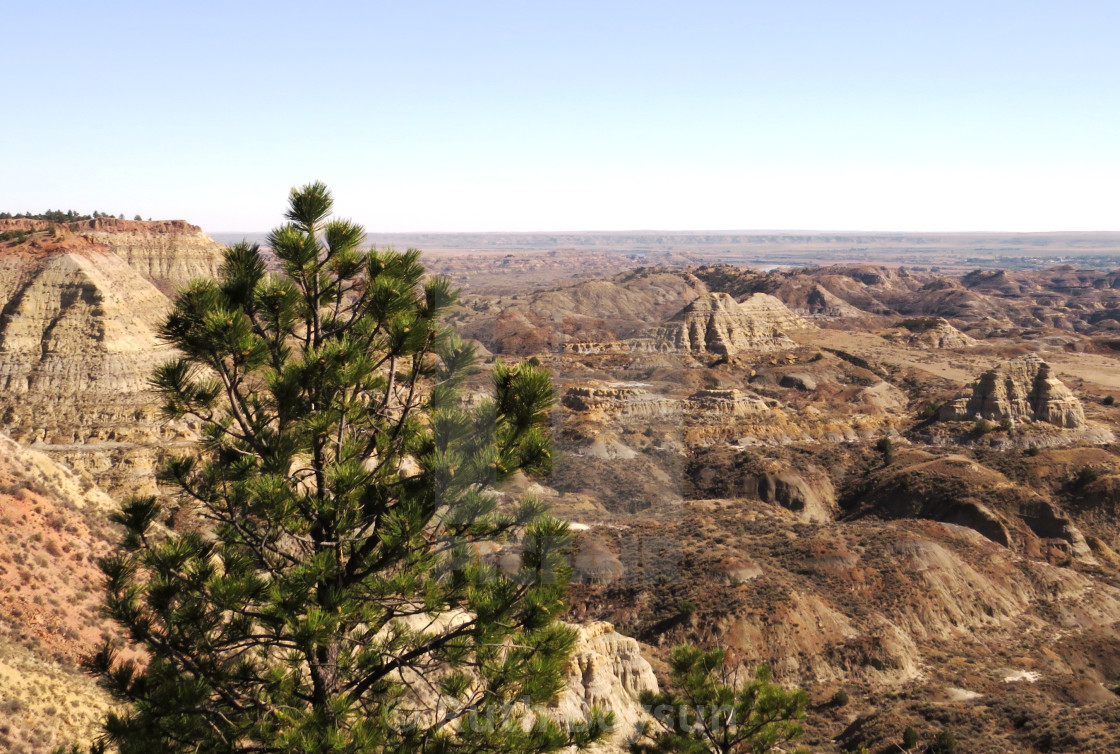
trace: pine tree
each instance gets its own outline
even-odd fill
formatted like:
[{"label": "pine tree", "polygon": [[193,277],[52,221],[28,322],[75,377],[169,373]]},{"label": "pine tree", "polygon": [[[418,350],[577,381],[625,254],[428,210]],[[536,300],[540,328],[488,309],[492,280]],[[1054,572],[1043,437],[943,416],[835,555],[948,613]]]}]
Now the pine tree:
[{"label": "pine tree", "polygon": [[[155,498],[132,500],[115,518],[126,531],[117,554],[105,560],[108,612],[142,653],[141,662],[125,661],[109,643],[88,663],[124,706],[106,719],[104,743],[123,752],[534,752],[586,745],[601,735],[611,718],[595,709],[585,725],[563,728],[530,710],[557,697],[576,635],[555,619],[565,608],[567,528],[528,498],[511,512],[499,510],[492,487],[519,469],[537,473],[549,467],[550,444],[545,425],[554,397],[548,373],[531,365],[494,367],[493,397],[469,407],[458,391],[473,365],[473,351],[439,323],[456,298],[446,279],[425,279],[418,252],[362,250],[364,230],[350,221],[329,219],[333,199],[323,184],[292,190],[286,223],[268,238],[280,271],[271,275],[260,248],[242,243],[228,248],[219,279],[196,281],[182,290],[161,334],[182,355],[154,375],[170,417],[193,418],[202,428],[196,453],[167,461],[159,479],[177,490],[182,508],[169,517]],[[479,542],[508,541],[520,550],[520,566],[505,571],[477,556]]]},{"label": "pine tree", "polygon": [[739,683],[739,669],[729,662],[726,651],[719,649],[707,651],[687,646],[679,646],[673,649],[670,660],[672,680],[676,689],[658,693],[644,692],[641,700],[654,719],[641,739],[631,744],[633,754],[709,754],[763,754],[800,738],[804,730],[797,721],[804,717],[808,699],[802,690],[788,690],[772,681],[769,668],[763,665],[757,668],[753,679]]}]

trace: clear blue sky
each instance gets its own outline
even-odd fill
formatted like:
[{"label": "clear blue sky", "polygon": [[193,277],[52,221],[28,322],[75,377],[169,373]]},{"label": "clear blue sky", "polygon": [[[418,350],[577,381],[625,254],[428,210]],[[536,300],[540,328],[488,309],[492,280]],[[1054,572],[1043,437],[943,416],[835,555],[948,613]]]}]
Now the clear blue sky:
[{"label": "clear blue sky", "polygon": [[278,223],[289,186],[321,178],[334,189],[340,211],[378,231],[644,229],[1120,230],[1120,1],[968,0],[657,2],[519,0],[515,2],[41,2],[5,0],[0,15],[4,113],[0,118],[0,210],[72,209],[188,219],[211,231],[265,230]]}]

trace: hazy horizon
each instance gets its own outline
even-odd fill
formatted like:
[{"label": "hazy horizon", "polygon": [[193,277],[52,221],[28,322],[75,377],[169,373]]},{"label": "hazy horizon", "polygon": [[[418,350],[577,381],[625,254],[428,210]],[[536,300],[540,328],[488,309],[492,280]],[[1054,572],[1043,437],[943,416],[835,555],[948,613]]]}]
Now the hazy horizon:
[{"label": "hazy horizon", "polygon": [[[367,235],[390,236],[432,235],[441,236],[466,235],[629,235],[661,234],[694,235],[708,234],[731,235],[763,235],[786,234],[823,235],[831,234],[840,235],[990,235],[998,236],[1017,235],[1088,235],[1099,234],[1120,235],[1120,230],[1098,229],[1065,229],[1034,231],[1003,230],[997,229],[950,230],[902,229],[818,228],[619,228],[615,229],[585,228],[567,230],[549,229],[505,230],[371,230],[367,229]],[[261,230],[208,230],[203,227],[205,233],[227,236],[240,234],[267,235],[273,229]],[[183,220],[191,222],[188,218],[167,218],[167,220]]]}]

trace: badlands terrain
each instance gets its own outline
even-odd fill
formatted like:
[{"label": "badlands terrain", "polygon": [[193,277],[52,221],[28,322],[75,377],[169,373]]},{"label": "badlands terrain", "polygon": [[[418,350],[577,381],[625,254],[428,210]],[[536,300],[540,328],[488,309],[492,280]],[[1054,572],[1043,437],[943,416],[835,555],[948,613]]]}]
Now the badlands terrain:
[{"label": "badlands terrain", "polygon": [[[924,743],[948,728],[966,752],[1100,752],[1120,749],[1120,449],[1115,434],[1120,408],[1120,272],[1111,271],[1117,236],[955,237],[922,246],[913,236],[763,236],[726,241],[727,253],[666,236],[654,245],[614,235],[587,246],[554,238],[554,248],[434,238],[427,264],[465,287],[450,323],[488,359],[537,359],[552,369],[557,390],[554,473],[547,479],[516,479],[505,493],[531,489],[578,533],[570,622],[581,625],[581,641],[557,716],[575,715],[596,701],[613,707],[621,721],[615,749],[641,715],[636,694],[666,681],[664,659],[676,643],[726,647],[745,664],[768,663],[781,681],[805,687],[812,700],[804,743],[813,751],[898,751],[904,728],[913,727]],[[193,225],[100,219],[51,228],[35,221],[0,221],[0,231],[26,231],[0,250],[0,638],[0,750],[36,751],[87,733],[107,701],[74,662],[111,628],[97,616],[97,560],[114,536],[106,514],[124,495],[159,493],[153,474],[160,457],[189,447],[195,428],[164,420],[146,377],[168,354],[155,331],[178,285],[217,272],[222,248]],[[764,270],[769,266],[828,258],[820,265]]]}]

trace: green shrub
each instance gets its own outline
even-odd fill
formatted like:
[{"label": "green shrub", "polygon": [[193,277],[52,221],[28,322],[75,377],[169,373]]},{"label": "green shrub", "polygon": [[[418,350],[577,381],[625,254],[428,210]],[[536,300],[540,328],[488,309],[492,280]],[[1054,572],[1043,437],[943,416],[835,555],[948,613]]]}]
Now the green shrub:
[{"label": "green shrub", "polygon": [[954,754],[958,749],[957,741],[954,734],[948,730],[942,730],[937,735],[927,749],[928,754]]},{"label": "green shrub", "polygon": [[841,688],[834,693],[830,701],[831,706],[836,707],[843,707],[848,705],[850,701],[850,695],[845,689]]},{"label": "green shrub", "polygon": [[1111,406],[1115,404],[1115,399],[1113,395],[1108,395],[1102,400],[1102,404],[1106,406]]},{"label": "green shrub", "polygon": [[[641,739],[632,743],[630,749],[633,754],[665,754],[669,752],[696,754],[735,752],[752,752],[760,754],[777,750],[788,751],[787,745],[800,738],[804,732],[799,721],[804,718],[808,699],[803,691],[786,689],[773,681],[769,668],[764,666],[757,668],[753,680],[741,681],[737,668],[727,662],[726,652],[722,650],[707,652],[687,646],[674,648],[670,660],[673,684],[681,693],[670,690],[660,693],[644,692],[639,700],[648,709],[668,710],[669,714],[654,715],[655,722],[643,731]],[[705,710],[719,710],[720,714],[705,714]]]},{"label": "green shrub", "polygon": [[1090,465],[1086,465],[1081,468],[1078,473],[1075,480],[1075,486],[1079,489],[1084,487],[1096,481],[1100,478],[1100,471]]},{"label": "green shrub", "polygon": [[985,419],[981,418],[974,423],[972,430],[975,435],[982,436],[990,433],[995,430],[995,425],[991,422]]},{"label": "green shrub", "polygon": [[903,731],[902,740],[902,744],[905,749],[913,749],[919,744],[919,733],[914,727],[909,726]]},{"label": "green shrub", "polygon": [[918,412],[917,417],[919,420],[926,421],[937,418],[940,412],[941,404],[937,403],[930,403],[926,405]]},{"label": "green shrub", "polygon": [[890,438],[884,437],[878,440],[875,447],[878,452],[883,456],[884,465],[890,465],[893,461],[893,444]]}]

